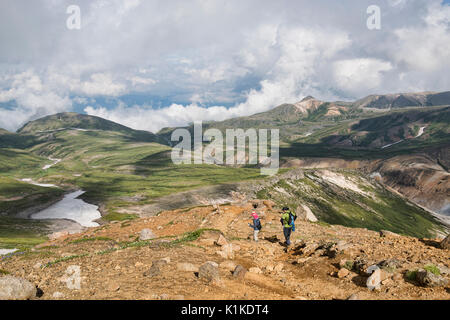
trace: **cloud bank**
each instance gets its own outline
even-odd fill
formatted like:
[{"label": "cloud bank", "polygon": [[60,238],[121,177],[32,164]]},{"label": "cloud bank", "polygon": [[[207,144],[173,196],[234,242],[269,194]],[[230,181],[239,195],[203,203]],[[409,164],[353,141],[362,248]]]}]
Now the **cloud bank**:
[{"label": "cloud bank", "polygon": [[[309,94],[325,100],[352,100],[369,94],[428,90],[443,91],[450,89],[450,6],[438,0],[396,0],[376,1],[381,10],[381,30],[367,30],[367,7],[375,1],[356,0],[343,2],[330,0],[316,1],[205,1],[201,0],[181,1],[102,0],[96,1],[32,1],[19,0],[0,3],[0,127],[15,130],[27,121],[53,113],[76,110],[103,117],[131,127],[155,132],[166,126],[181,126],[196,120],[220,120],[262,112],[286,102],[295,102]],[[68,30],[66,26],[66,8],[74,2],[81,7],[81,30]]]}]

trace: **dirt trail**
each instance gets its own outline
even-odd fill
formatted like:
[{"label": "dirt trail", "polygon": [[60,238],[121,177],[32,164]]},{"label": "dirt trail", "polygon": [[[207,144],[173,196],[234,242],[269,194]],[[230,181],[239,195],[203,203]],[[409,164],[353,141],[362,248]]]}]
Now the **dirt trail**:
[{"label": "dirt trail", "polygon": [[[0,261],[0,268],[16,276],[24,277],[38,286],[44,293],[40,299],[55,299],[56,295],[64,299],[345,299],[356,293],[359,299],[450,299],[450,286],[425,288],[404,279],[406,270],[420,268],[427,264],[434,264],[444,271],[450,269],[450,251],[438,248],[436,240],[424,240],[394,235],[381,238],[378,232],[300,221],[296,223],[297,231],[293,233],[293,246],[287,251],[277,240],[273,243],[267,239],[275,238],[282,239],[278,209],[259,202],[259,210],[263,226],[258,244],[250,240],[252,231],[249,227],[251,203],[236,205],[207,206],[163,212],[156,216],[111,224],[89,229],[83,233],[66,236],[39,246],[25,254],[17,255]],[[341,261],[347,259],[356,260],[363,257],[370,264],[393,258],[400,260],[402,264],[377,291],[370,291],[365,285],[366,277],[352,271],[342,278],[336,277]],[[195,271],[181,271],[179,263],[189,263],[197,268],[209,260],[219,264],[220,280],[211,282],[200,279]],[[69,289],[67,283],[69,266],[79,266],[81,274],[81,286],[79,290]],[[338,244],[345,247],[331,258],[327,250],[316,246],[320,244]],[[232,276],[234,265],[241,265],[249,270],[242,281]],[[146,228],[151,229],[157,238],[149,241],[138,241],[139,233]],[[156,273],[151,263],[161,259],[167,260]],[[216,242],[221,234],[227,239],[228,246],[219,246]]]}]

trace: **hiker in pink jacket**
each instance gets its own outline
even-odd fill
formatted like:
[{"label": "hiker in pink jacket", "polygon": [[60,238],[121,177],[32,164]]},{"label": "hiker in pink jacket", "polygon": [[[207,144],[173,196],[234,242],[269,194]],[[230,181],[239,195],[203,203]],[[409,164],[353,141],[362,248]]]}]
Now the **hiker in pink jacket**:
[{"label": "hiker in pink jacket", "polygon": [[258,236],[259,232],[262,228],[262,226],[258,215],[256,211],[257,205],[258,204],[253,204],[253,209],[251,214],[253,218],[253,224],[248,223],[250,224],[249,225],[254,231],[253,236],[254,234],[254,241],[257,242],[258,242]]}]

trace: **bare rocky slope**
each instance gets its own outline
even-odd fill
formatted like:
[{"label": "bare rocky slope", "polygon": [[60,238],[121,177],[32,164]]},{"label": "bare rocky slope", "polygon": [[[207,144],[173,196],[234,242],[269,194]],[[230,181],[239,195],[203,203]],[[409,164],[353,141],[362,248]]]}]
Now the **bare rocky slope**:
[{"label": "bare rocky slope", "polygon": [[[440,239],[421,239],[402,236],[387,232],[380,233],[367,230],[297,220],[292,246],[287,250],[278,242],[282,237],[278,210],[271,201],[256,201],[263,225],[259,242],[253,243],[249,226],[251,203],[243,202],[231,205],[209,206],[163,212],[156,216],[111,224],[90,229],[84,233],[61,237],[38,246],[26,254],[5,256],[0,262],[1,273],[24,278],[37,286],[37,299],[265,299],[383,299],[450,299],[449,274],[450,251],[439,246]],[[79,271],[80,287],[74,290],[74,269]],[[379,265],[370,277],[369,286],[374,285],[374,291],[367,286],[371,265]]]}]

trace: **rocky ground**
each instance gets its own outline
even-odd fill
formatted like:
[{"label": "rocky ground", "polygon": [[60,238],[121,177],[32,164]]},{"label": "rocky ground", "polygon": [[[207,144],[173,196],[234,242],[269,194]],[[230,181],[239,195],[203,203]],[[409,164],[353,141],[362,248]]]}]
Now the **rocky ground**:
[{"label": "rocky ground", "polygon": [[450,269],[450,250],[441,247],[441,239],[421,239],[371,231],[297,220],[292,245],[287,249],[278,241],[282,239],[279,210],[268,201],[258,201],[263,226],[258,243],[251,240],[252,231],[249,226],[251,203],[215,206],[207,206],[163,212],[156,216],[123,222],[116,222],[87,230],[83,233],[62,236],[37,247],[26,253],[7,256],[0,259],[0,298],[69,299],[295,299],[299,300],[316,299],[450,299],[449,273]]}]

